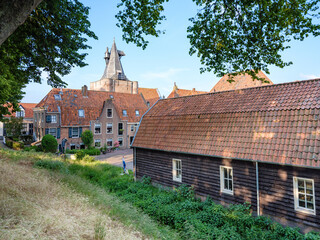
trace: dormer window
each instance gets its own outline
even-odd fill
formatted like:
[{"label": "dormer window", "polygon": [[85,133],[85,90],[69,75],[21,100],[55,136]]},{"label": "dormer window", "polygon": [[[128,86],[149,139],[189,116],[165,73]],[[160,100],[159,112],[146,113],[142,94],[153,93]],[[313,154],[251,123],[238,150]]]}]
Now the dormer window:
[{"label": "dormer window", "polygon": [[25,117],[25,113],[24,109],[20,104],[19,109],[21,110],[16,112],[16,117]]},{"label": "dormer window", "polygon": [[84,111],[85,110],[82,109],[78,110],[79,117],[84,117],[85,115],[84,116]]},{"label": "dormer window", "polygon": [[59,94],[55,94],[54,96],[55,100],[61,100],[61,95]]},{"label": "dormer window", "polygon": [[140,116],[139,111],[140,110],[135,110],[135,114],[136,116]]},{"label": "dormer window", "polygon": [[123,115],[124,117],[129,116],[127,114],[127,110],[123,110],[122,113],[123,111]]}]

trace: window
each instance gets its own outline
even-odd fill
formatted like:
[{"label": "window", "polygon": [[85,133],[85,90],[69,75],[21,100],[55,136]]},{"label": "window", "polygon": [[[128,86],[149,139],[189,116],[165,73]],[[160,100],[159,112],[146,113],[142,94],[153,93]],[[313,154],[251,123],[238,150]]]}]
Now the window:
[{"label": "window", "polygon": [[121,135],[119,136],[123,135],[124,130],[123,127],[123,123],[118,123],[118,135]]},{"label": "window", "polygon": [[78,138],[79,136],[79,128],[77,127],[73,127],[72,130],[72,138]]},{"label": "window", "polygon": [[56,115],[52,115],[51,117],[51,121],[52,123],[56,123],[57,122]]},{"label": "window", "polygon": [[113,143],[113,139],[111,137],[110,139],[107,139],[106,143],[107,141],[107,146],[110,147],[112,147]]},{"label": "window", "polygon": [[95,147],[101,147],[101,140],[99,139],[95,139],[94,142],[95,143]]},{"label": "window", "polygon": [[75,144],[70,144],[70,149],[73,150],[75,149]]},{"label": "window", "polygon": [[108,118],[112,118],[112,109],[107,109],[107,116]]},{"label": "window", "polygon": [[221,192],[223,192],[229,194],[233,194],[233,174],[232,167],[228,167],[220,166],[220,182]]},{"label": "window", "polygon": [[23,110],[19,111],[16,112],[16,117],[25,117],[25,111]]},{"label": "window", "polygon": [[118,138],[119,145],[120,147],[123,146],[123,138]]},{"label": "window", "polygon": [[293,179],[294,189],[294,194],[295,210],[302,212],[308,213],[315,214],[315,200],[314,187],[314,183],[313,179],[301,178],[294,177]]},{"label": "window", "polygon": [[54,96],[55,100],[61,100],[61,95],[59,94],[55,94]]},{"label": "window", "polygon": [[82,143],[80,143],[80,149],[85,149],[85,145]]},{"label": "window", "polygon": [[131,125],[131,130],[133,133],[134,129],[134,125]]},{"label": "window", "polygon": [[122,112],[124,117],[129,116],[127,114],[127,110],[123,110]]},{"label": "window", "polygon": [[79,117],[84,117],[84,111],[85,110],[82,109],[78,110]]},{"label": "window", "polygon": [[140,116],[139,111],[140,110],[135,110],[135,114],[136,116]]},{"label": "window", "polygon": [[57,129],[55,128],[49,128],[49,134],[55,137],[56,139],[57,137]]},{"label": "window", "polygon": [[180,159],[173,159],[172,162],[173,166],[172,168],[173,180],[175,181],[182,182],[182,164]]},{"label": "window", "polygon": [[111,123],[107,123],[107,133],[111,134],[113,132],[113,128],[112,130],[113,127],[113,124]]},{"label": "window", "polygon": [[95,134],[101,134],[101,124],[99,123],[95,123]]}]

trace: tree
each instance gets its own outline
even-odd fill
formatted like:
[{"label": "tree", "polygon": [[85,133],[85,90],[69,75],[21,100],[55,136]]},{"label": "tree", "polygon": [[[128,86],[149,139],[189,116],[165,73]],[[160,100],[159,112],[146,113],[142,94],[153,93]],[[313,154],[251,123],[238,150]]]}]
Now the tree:
[{"label": "tree", "polygon": [[41,141],[41,145],[44,151],[44,152],[48,152],[55,153],[57,151],[58,145],[57,141],[55,137],[49,134],[48,134],[44,136],[43,137]]},{"label": "tree", "polygon": [[86,44],[87,37],[91,37],[97,39],[96,35],[90,30],[90,23],[88,19],[88,11],[90,10],[77,0],[61,0],[57,1],[51,0],[44,0],[30,15],[27,19],[0,47],[0,120],[5,114],[9,114],[8,108],[12,105],[17,111],[17,103],[22,99],[23,93],[22,89],[30,82],[42,83],[41,74],[44,72],[48,74],[47,83],[54,87],[66,86],[66,83],[60,77],[70,73],[72,67],[77,66],[83,67],[87,64],[84,61],[86,53],[80,53],[79,50],[85,50],[91,47]]},{"label": "tree", "polygon": [[0,3],[0,46],[17,28],[17,27],[24,23],[27,18],[30,14],[38,5],[42,0],[2,0]]},{"label": "tree", "polygon": [[[268,66],[273,65],[282,68],[293,63],[291,62],[284,62],[280,55],[284,50],[290,48],[288,44],[292,39],[301,41],[310,35],[318,36],[320,32],[320,25],[313,22],[315,18],[320,17],[319,4],[320,0],[281,1],[269,0],[254,0],[250,1],[238,0],[193,0],[200,9],[194,18],[189,18],[192,24],[187,31],[191,46],[190,55],[197,54],[203,66],[200,71],[212,71],[219,76],[227,74],[235,75],[242,73],[248,73],[255,79],[263,80],[255,76],[259,69],[269,73]],[[118,6],[120,10],[116,17],[119,21],[118,25],[123,31],[123,39],[127,42],[132,42],[143,48],[147,47],[148,41],[144,39],[149,35],[158,37],[161,32],[155,28],[166,18],[160,14],[164,11],[163,4],[169,0],[122,0]]]},{"label": "tree", "polygon": [[87,146],[87,148],[90,148],[93,143],[93,134],[90,130],[86,130],[82,133],[81,138],[82,142],[86,145],[84,146]]},{"label": "tree", "polygon": [[23,118],[19,117],[12,117],[9,119],[5,119],[4,124],[5,122],[5,127],[7,135],[8,136],[14,138],[19,138],[21,136],[21,132],[23,127]]}]

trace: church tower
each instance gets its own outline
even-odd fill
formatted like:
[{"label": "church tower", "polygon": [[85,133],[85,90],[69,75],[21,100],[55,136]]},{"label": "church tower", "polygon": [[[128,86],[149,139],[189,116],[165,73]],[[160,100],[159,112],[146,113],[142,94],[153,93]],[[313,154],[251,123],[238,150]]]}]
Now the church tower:
[{"label": "church tower", "polygon": [[106,65],[104,72],[100,80],[90,83],[90,90],[104,91],[111,92],[118,92],[136,94],[138,93],[138,81],[130,81],[126,76],[123,69],[121,62],[121,57],[125,56],[125,53],[123,51],[117,50],[116,44],[114,39],[110,52],[109,51],[108,46],[105,53],[105,57],[104,57]]}]

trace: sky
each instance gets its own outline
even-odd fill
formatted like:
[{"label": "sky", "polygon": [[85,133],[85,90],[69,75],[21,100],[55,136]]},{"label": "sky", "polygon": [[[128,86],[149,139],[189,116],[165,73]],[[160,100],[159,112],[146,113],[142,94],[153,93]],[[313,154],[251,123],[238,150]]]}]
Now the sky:
[{"label": "sky", "polygon": [[[167,32],[157,38],[152,37],[148,38],[150,43],[145,50],[132,44],[128,44],[122,40],[122,32],[120,28],[116,27],[117,20],[114,16],[118,12],[117,4],[121,0],[80,0],[83,4],[90,7],[89,18],[91,25],[91,29],[98,36],[98,40],[90,39],[87,43],[93,48],[85,51],[89,54],[85,60],[88,65],[82,68],[73,68],[70,74],[61,78],[68,83],[68,88],[79,89],[84,85],[90,86],[90,82],[99,80],[104,72],[105,65],[104,54],[107,47],[111,48],[114,37],[118,50],[123,50],[126,55],[121,59],[123,68],[127,78],[133,81],[138,81],[139,87],[152,88],[158,88],[160,94],[167,97],[172,90],[175,81],[180,89],[190,89],[195,88],[202,91],[210,91],[220,78],[215,76],[212,72],[200,74],[200,60],[196,55],[190,56],[189,53],[190,44],[187,38],[187,28],[190,24],[189,18],[195,16],[197,9],[192,0],[182,0],[170,1],[165,6],[164,14],[168,18],[158,28]],[[284,60],[294,62],[291,66],[282,69],[273,66],[269,66],[270,72],[268,76],[274,84],[316,78],[320,78],[320,38],[310,37],[302,41],[292,41],[290,44],[291,48],[286,50],[282,54]],[[30,83],[24,90],[27,93],[21,102],[38,103],[51,89],[44,78],[43,84]]]}]

